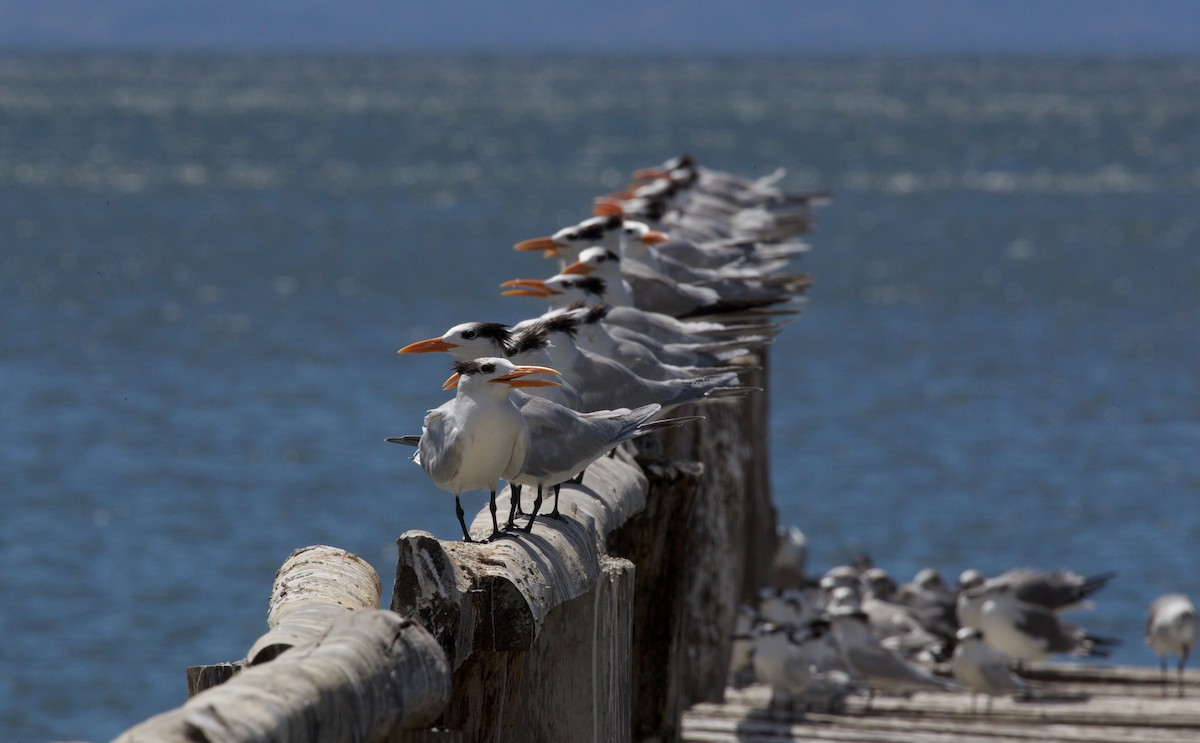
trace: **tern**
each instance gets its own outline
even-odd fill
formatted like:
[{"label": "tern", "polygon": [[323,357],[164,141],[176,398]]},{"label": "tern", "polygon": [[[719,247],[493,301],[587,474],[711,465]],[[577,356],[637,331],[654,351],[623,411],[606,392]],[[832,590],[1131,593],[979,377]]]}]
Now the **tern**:
[{"label": "tern", "polygon": [[[713,354],[691,350],[681,346],[665,346],[645,337],[638,338],[636,334],[615,332],[603,321],[610,310],[610,306],[601,304],[586,306],[579,304],[564,310],[551,310],[542,317],[565,313],[570,313],[579,320],[576,342],[582,349],[620,361],[641,376],[658,380],[715,373],[726,370],[716,364],[748,353],[748,349],[734,349]],[[673,361],[686,362],[679,365]],[[708,362],[702,367],[699,362]]]},{"label": "tern", "polygon": [[746,280],[725,279],[703,285],[682,282],[664,275],[644,262],[623,259],[616,251],[602,247],[592,247],[581,252],[577,261],[562,269],[564,275],[594,275],[604,280],[610,291],[612,303],[624,306],[633,306],[679,318],[740,313],[790,301],[808,286],[807,277],[781,278],[769,287],[760,282],[756,285]]},{"label": "tern", "polygon": [[745,396],[752,388],[736,386],[738,376],[735,372],[667,380],[652,380],[639,376],[618,361],[584,351],[575,344],[573,337],[579,321],[569,315],[559,315],[540,319],[522,332],[545,332],[549,341],[548,351],[552,362],[579,391],[585,409],[596,410],[659,403],[665,411],[679,405],[704,399]]},{"label": "tern", "polygon": [[1191,651],[1195,646],[1198,632],[1197,611],[1190,599],[1182,594],[1168,594],[1155,599],[1150,606],[1145,635],[1146,644],[1159,656],[1162,678],[1163,696],[1167,695],[1167,656],[1172,655],[1178,656],[1178,696],[1184,697],[1184,667]]},{"label": "tern", "polygon": [[984,643],[982,634],[978,629],[963,627],[956,634],[957,643],[951,661],[951,669],[956,680],[972,692],[972,708],[974,712],[976,695],[980,693],[987,695],[987,713],[991,711],[993,697],[1015,695],[1025,696],[1031,692],[1029,686],[1010,670],[1008,659]]},{"label": "tern", "polygon": [[[504,324],[488,322],[467,322],[453,326],[440,336],[411,343],[398,350],[397,354],[444,352],[450,354],[460,361],[469,361],[477,358],[502,356],[518,364],[547,366],[551,363],[543,343],[539,345],[535,337],[527,334],[521,346],[514,344],[512,331]],[[572,386],[561,381],[558,386],[526,390],[527,394],[537,397],[542,397],[574,409],[580,409],[581,403],[578,391]]]},{"label": "tern", "polygon": [[688,344],[703,350],[706,343],[715,345],[708,348],[727,348],[730,344],[753,347],[769,343],[773,335],[771,327],[757,324],[734,326],[706,320],[676,318],[662,313],[648,311],[620,303],[617,297],[609,293],[608,284],[598,277],[559,274],[544,280],[517,279],[505,282],[500,286],[509,288],[501,294],[512,296],[531,296],[547,300],[553,309],[565,309],[578,302],[607,304],[611,308],[605,319],[606,323],[650,337],[660,344]]},{"label": "tern", "polygon": [[496,512],[496,493],[501,479],[510,480],[522,472],[528,455],[530,436],[525,419],[509,394],[513,389],[555,385],[555,381],[525,378],[534,374],[560,374],[555,369],[539,366],[518,366],[504,358],[486,357],[470,361],[455,361],[454,372],[443,385],[443,390],[457,389],[455,397],[426,415],[414,460],[439,488],[454,494],[458,519],[466,542],[473,541],[465,523],[460,494],[474,490],[489,489],[493,532],[489,540],[500,535]]}]

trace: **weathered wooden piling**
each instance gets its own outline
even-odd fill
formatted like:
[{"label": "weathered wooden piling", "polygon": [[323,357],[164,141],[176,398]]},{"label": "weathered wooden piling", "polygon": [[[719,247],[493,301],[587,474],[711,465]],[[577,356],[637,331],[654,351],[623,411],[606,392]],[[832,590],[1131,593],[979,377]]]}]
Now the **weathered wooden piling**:
[{"label": "weathered wooden piling", "polygon": [[[122,743],[149,742],[159,743],[207,741],[307,741],[384,740],[399,729],[426,726],[443,710],[449,691],[449,672],[443,653],[430,633],[417,623],[379,607],[379,581],[373,569],[358,558],[335,548],[314,547],[296,551],[278,572],[271,601],[270,630],[252,646],[249,658],[257,663],[221,664],[214,673],[189,673],[189,688],[197,692],[183,706],[148,719],[116,738]],[[203,684],[213,680],[225,682],[205,689]]]},{"label": "weathered wooden piling", "polygon": [[[251,645],[246,660],[188,669],[189,702],[127,731],[119,740],[313,740],[415,741],[422,740],[619,741],[678,738],[681,713],[697,701],[721,698],[733,618],[746,581],[764,576],[776,532],[761,447],[765,447],[765,403],[756,392],[746,398],[706,403],[676,413],[702,415],[705,419],[622,448],[589,467],[581,483],[562,486],[560,521],[541,515],[528,534],[520,530],[486,545],[438,540],[426,532],[406,532],[401,538],[390,612],[378,609],[379,581],[366,562],[333,547],[298,549],[278,571],[268,611],[268,632]],[[481,537],[491,531],[490,512],[483,510],[470,528]],[[754,371],[746,383],[765,388],[765,371]],[[508,512],[508,490],[499,495],[501,511]]]}]

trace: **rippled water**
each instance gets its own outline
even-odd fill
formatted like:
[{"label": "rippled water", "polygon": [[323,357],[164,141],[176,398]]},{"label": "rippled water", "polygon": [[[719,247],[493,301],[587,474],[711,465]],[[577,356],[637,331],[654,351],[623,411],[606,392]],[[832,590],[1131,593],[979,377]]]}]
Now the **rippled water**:
[{"label": "rippled water", "polygon": [[518,320],[539,308],[497,294],[500,279],[546,274],[546,266],[509,246],[585,216],[592,196],[622,185],[629,170],[690,150],[711,166],[754,176],[784,165],[789,189],[833,188],[804,267],[817,277],[806,310],[773,349],[773,486],[781,517],[808,532],[817,569],[864,549],[902,579],[929,563],[952,575],[969,566],[995,571],[1016,564],[1122,572],[1083,620],[1092,630],[1125,638],[1118,661],[1152,663],[1139,637],[1145,604],[1166,589],[1200,593],[1194,569],[1200,546],[1200,306],[1198,302],[1200,61],[705,59],[95,56],[0,56],[0,493],[0,632],[0,724],[6,740],[101,739],[183,700],[185,666],[239,658],[262,629],[272,574],[293,547],[326,542],[366,556],[390,585],[395,536],[411,527],[455,537],[452,505],[382,437],[416,431],[424,410],[441,402],[444,360],[395,358],[394,349],[465,319]]}]

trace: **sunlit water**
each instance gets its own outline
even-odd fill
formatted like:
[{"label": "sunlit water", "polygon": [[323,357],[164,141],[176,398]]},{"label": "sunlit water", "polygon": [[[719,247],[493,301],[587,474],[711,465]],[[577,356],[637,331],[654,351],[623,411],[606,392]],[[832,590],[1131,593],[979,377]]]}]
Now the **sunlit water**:
[{"label": "sunlit water", "polygon": [[499,280],[548,274],[548,266],[510,246],[586,216],[592,196],[621,186],[629,170],[690,150],[711,166],[753,176],[786,166],[788,189],[834,189],[802,267],[817,277],[806,310],[772,348],[772,474],[781,519],[807,531],[818,570],[863,550],[902,580],[929,564],[953,577],[967,566],[995,572],[1016,564],[1121,573],[1082,620],[1094,632],[1122,637],[1118,662],[1153,663],[1140,638],[1145,604],[1164,590],[1200,593],[1200,393],[1200,258],[1200,61],[682,59],[0,56],[0,633],[0,726],[5,740],[102,739],[183,700],[185,666],[240,658],[262,630],[273,571],[294,547],[324,542],[362,554],[391,586],[395,537],[410,527],[456,537],[452,503],[385,436],[418,431],[423,411],[442,402],[445,359],[395,357],[395,348],[470,318],[514,321],[540,310],[535,301],[499,297]]}]

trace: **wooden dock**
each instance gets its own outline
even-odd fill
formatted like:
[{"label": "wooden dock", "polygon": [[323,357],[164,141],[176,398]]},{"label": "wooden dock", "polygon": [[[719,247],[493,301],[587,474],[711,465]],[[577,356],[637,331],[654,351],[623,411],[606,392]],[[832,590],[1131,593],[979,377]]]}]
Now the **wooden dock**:
[{"label": "wooden dock", "polygon": [[1200,672],[1188,672],[1186,696],[1178,699],[1173,683],[1168,696],[1163,696],[1157,668],[1048,664],[1031,668],[1026,675],[1038,694],[1030,700],[995,699],[989,713],[985,697],[974,700],[966,693],[918,693],[909,698],[877,696],[868,704],[866,696],[850,696],[841,710],[796,713],[769,709],[770,689],[762,684],[727,690],[723,703],[697,703],[682,716],[682,740],[691,743],[778,743],[782,741],[812,741],[936,743],[1034,741],[1107,743],[1200,742]]}]

